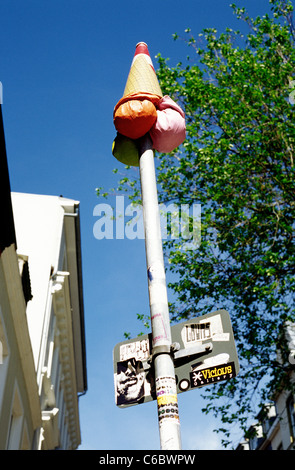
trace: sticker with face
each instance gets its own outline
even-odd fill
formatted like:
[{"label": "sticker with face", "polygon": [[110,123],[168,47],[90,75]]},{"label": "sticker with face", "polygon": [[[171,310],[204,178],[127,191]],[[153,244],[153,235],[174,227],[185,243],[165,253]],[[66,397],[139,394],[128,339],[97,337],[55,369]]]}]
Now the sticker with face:
[{"label": "sticker with face", "polygon": [[116,388],[116,399],[118,405],[126,404],[130,404],[139,402],[144,396],[145,392],[144,387],[145,376],[145,372],[142,366],[142,362],[132,358],[122,362],[117,363]]}]

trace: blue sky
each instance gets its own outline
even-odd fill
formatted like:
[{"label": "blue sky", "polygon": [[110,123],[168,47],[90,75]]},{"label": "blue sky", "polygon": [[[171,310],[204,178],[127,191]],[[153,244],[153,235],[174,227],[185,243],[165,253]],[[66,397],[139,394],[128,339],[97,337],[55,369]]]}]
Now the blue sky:
[{"label": "blue sky", "polygon": [[[117,409],[114,402],[112,350],[115,345],[124,339],[123,334],[127,330],[134,338],[142,328],[136,317],[137,313],[149,314],[144,244],[143,240],[96,240],[93,234],[94,207],[102,201],[96,197],[95,188],[101,186],[108,188],[115,186],[118,178],[112,171],[116,166],[122,174],[125,168],[115,160],[111,152],[115,131],[112,120],[113,107],[122,96],[136,44],[144,40],[148,45],[151,57],[156,68],[155,56],[159,51],[163,57],[169,57],[171,65],[186,60],[188,50],[182,41],[173,42],[172,33],[183,35],[188,26],[196,36],[205,27],[215,27],[221,32],[225,27],[240,28],[229,6],[231,0],[162,0],[136,1],[132,0],[105,2],[95,0],[0,0],[0,79],[3,89],[3,112],[11,185],[13,191],[39,194],[61,195],[81,201],[81,222],[88,381],[88,392],[80,401],[82,440],[81,449],[159,449],[159,441],[156,403],[152,402],[125,409]],[[216,449],[220,447],[218,436],[212,432],[215,424],[213,419],[200,413],[203,405],[200,390],[180,394],[179,403],[183,449]],[[236,4],[248,7],[251,17],[268,11],[268,0],[236,0]]]}]

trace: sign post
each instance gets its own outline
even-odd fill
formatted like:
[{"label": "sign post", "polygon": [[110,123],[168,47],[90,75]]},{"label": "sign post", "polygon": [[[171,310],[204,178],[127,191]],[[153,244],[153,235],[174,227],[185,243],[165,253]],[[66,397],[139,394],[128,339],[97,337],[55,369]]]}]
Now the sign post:
[{"label": "sign post", "polygon": [[[171,449],[181,449],[180,436],[180,426],[178,412],[176,383],[173,360],[171,353],[171,336],[161,231],[153,148],[154,144],[151,138],[151,129],[159,122],[160,105],[171,107],[170,113],[174,115],[171,135],[168,138],[166,127],[162,141],[167,146],[167,137],[173,150],[185,139],[185,132],[178,132],[173,130],[179,127],[179,118],[185,127],[184,113],[173,101],[163,96],[148,50],[147,46],[143,41],[136,45],[135,52],[125,87],[123,96],[116,105],[114,109],[114,124],[118,133],[113,145],[113,153],[120,162],[131,165],[139,166],[141,186],[145,240],[150,313],[152,332],[152,357],[155,385],[158,407],[159,428],[161,448],[166,450]],[[130,363],[125,372],[129,373],[135,365]],[[139,384],[140,380],[133,378],[133,382]]]},{"label": "sign post", "polygon": [[156,398],[157,396],[159,428],[161,448],[165,450],[172,449],[181,449],[180,426],[178,411],[177,394],[174,364],[171,352],[171,334],[166,282],[163,253],[159,210],[153,152],[150,137],[147,135],[141,139],[139,147],[140,157],[139,161],[145,235],[146,259],[149,295],[150,313],[152,332],[152,355],[154,363]]},{"label": "sign post", "polygon": [[[181,450],[180,426],[177,393],[233,377],[237,372],[238,365],[234,350],[229,355],[229,346],[233,339],[227,315],[219,313],[211,315],[209,319],[195,320],[176,329],[176,340],[172,342],[173,334],[170,323],[159,208],[153,147],[159,151],[168,152],[177,147],[185,139],[184,112],[168,97],[163,97],[146,43],[138,43],[128,77],[123,96],[116,105],[114,111],[114,123],[117,130],[117,136],[113,144],[113,154],[120,161],[128,165],[139,166],[141,187],[150,313],[152,334],[118,344],[114,350],[114,371],[116,398],[116,404],[121,407],[133,405],[152,400],[157,400],[158,418],[161,450]],[[169,125],[161,125],[160,112],[164,112],[164,122],[170,117]],[[165,114],[167,106],[170,113]]]}]

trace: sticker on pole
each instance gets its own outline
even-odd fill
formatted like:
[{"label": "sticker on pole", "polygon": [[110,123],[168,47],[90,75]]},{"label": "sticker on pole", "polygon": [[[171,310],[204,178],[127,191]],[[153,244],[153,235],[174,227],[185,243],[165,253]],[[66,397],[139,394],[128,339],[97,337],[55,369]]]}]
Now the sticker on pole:
[{"label": "sticker on pole", "polygon": [[215,367],[211,367],[195,371],[190,373],[190,384],[192,388],[199,387],[220,381],[221,380],[226,380],[236,376],[235,368],[235,364],[233,362],[231,363],[220,364]]},{"label": "sticker on pole", "polygon": [[[229,313],[223,309],[171,326],[172,350],[178,394],[183,392],[234,378],[239,373],[239,364]],[[152,335],[149,334],[125,341],[116,345],[113,352],[114,364],[115,400],[118,407],[124,407],[155,400],[157,396],[154,377],[154,371],[152,357]]]},{"label": "sticker on pole", "polygon": [[115,396],[116,404],[120,407],[124,407],[134,405],[156,399],[154,376],[154,372],[149,361],[151,354],[151,334],[141,336],[131,340],[127,340],[116,345],[113,352],[114,364],[114,374]]}]

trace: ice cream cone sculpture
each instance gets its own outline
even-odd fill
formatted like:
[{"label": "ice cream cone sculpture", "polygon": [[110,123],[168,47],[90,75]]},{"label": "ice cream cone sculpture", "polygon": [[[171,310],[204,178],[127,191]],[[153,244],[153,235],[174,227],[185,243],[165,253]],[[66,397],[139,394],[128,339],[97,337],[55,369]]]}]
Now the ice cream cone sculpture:
[{"label": "ice cream cone sculpture", "polygon": [[131,66],[124,92],[123,97],[134,96],[137,94],[146,94],[153,102],[157,102],[163,96],[153,65],[152,61],[149,54],[147,45],[142,42],[137,44],[134,57]]},{"label": "ice cream cone sculpture", "polygon": [[[136,140],[143,136],[149,132],[153,142],[155,150],[168,153],[181,144],[185,138],[185,122],[183,110],[167,96],[163,96],[151,58],[147,46],[143,41],[136,45],[136,49],[124,91],[123,96],[116,105],[114,109],[114,124],[118,133],[113,146],[113,153],[116,158],[122,162],[127,164],[136,165],[137,159],[132,155],[132,164],[126,150],[126,139]],[[119,145],[124,140],[124,152]],[[126,137],[122,140],[119,136]]]}]

